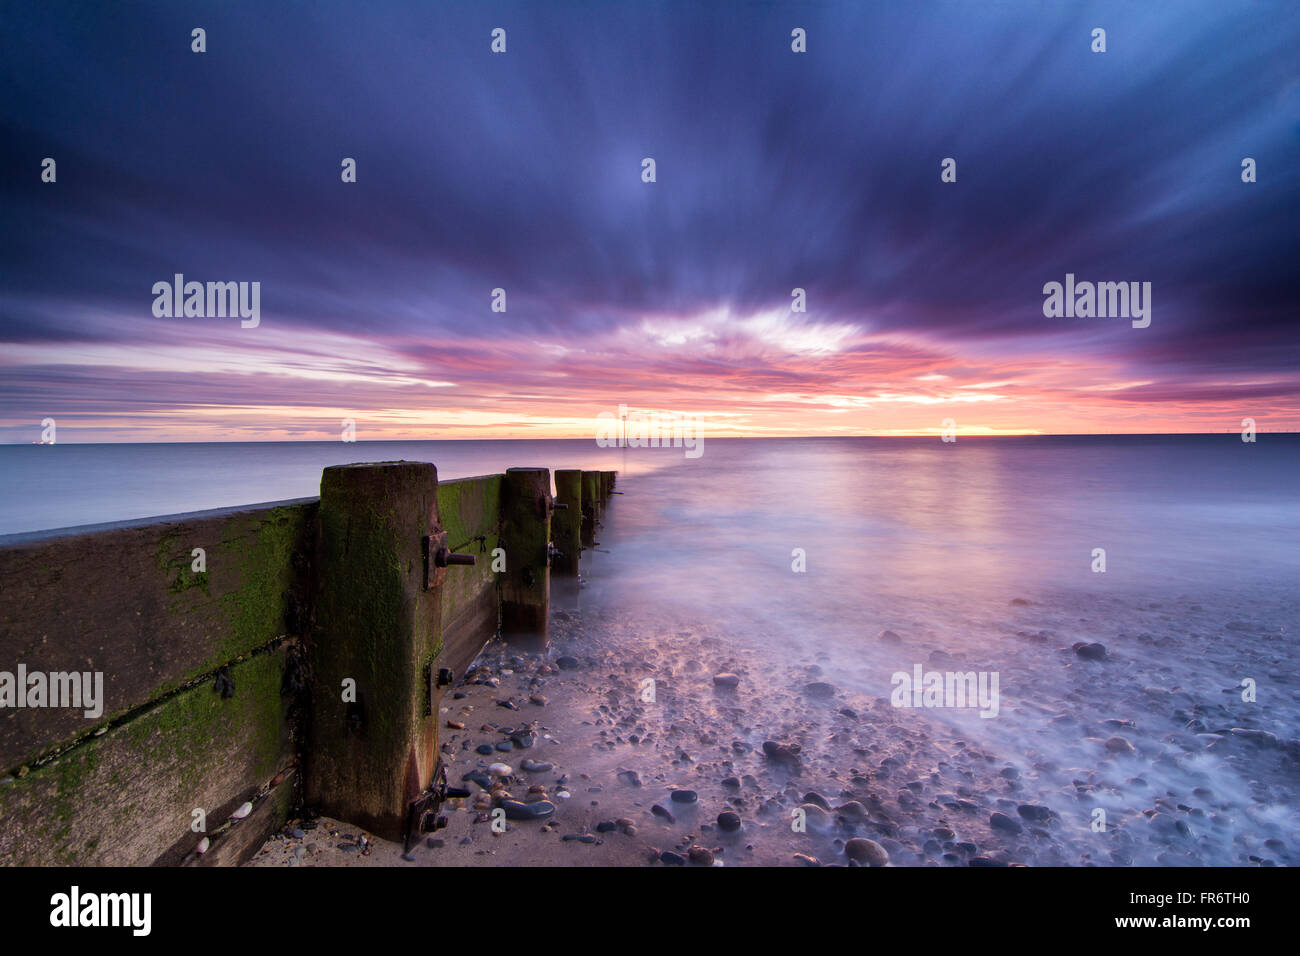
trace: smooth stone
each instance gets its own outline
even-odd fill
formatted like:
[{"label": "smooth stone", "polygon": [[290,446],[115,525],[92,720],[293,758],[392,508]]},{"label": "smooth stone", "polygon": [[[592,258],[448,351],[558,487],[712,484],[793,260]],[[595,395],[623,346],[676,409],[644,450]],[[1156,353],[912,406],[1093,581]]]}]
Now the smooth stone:
[{"label": "smooth stone", "polygon": [[521,763],[521,769],[526,772],[533,773],[542,773],[547,772],[553,769],[553,764],[543,761],[537,761],[530,759],[524,759]]},{"label": "smooth stone", "polygon": [[1134,753],[1134,746],[1128,741],[1121,737],[1115,736],[1107,739],[1104,743],[1106,749],[1111,752],[1118,753]]},{"label": "smooth stone", "polygon": [[715,859],[713,852],[707,848],[693,844],[688,850],[688,859],[692,864],[708,866],[712,866]]},{"label": "smooth stone", "polygon": [[501,800],[499,806],[505,810],[507,819],[522,820],[532,820],[543,819],[554,814],[556,809],[554,804],[546,800],[541,800],[530,803],[521,802],[516,800]]},{"label": "smooth stone", "polygon": [[670,823],[675,823],[675,818],[671,812],[659,804],[654,804],[651,809],[651,814],[665,820]]},{"label": "smooth stone", "polygon": [[684,865],[688,861],[682,855],[672,851],[662,851],[659,855],[659,860],[666,865]]},{"label": "smooth stone", "polygon": [[809,696],[818,699],[826,699],[831,697],[836,693],[836,688],[832,684],[825,682],[813,682],[804,686],[804,693]]},{"label": "smooth stone", "polygon": [[717,818],[717,823],[720,830],[730,833],[736,832],[741,829],[742,823],[740,816],[732,811],[722,811]]},{"label": "smooth stone", "polygon": [[1105,646],[1100,643],[1076,642],[1072,647],[1075,653],[1080,657],[1087,660],[1104,660],[1107,656],[1107,652]]},{"label": "smooth stone", "polygon": [[248,816],[252,811],[253,807],[251,802],[245,802],[231,814],[231,819],[242,819]]},{"label": "smooth stone", "polygon": [[793,763],[799,761],[800,746],[796,744],[791,744],[768,740],[761,745],[764,753],[769,759],[779,762],[788,762]]},{"label": "smooth stone", "polygon": [[1023,832],[1023,826],[1017,821],[1002,812],[994,812],[990,818],[990,824],[993,828],[1016,834]]},{"label": "smooth stone", "polygon": [[1049,821],[1054,815],[1050,809],[1044,806],[1025,804],[1021,804],[1017,809],[1018,814],[1023,818],[1035,822],[1044,823]]},{"label": "smooth stone", "polygon": [[886,629],[878,632],[877,639],[883,642],[890,643],[899,643],[903,640],[900,635],[890,629]]},{"label": "smooth stone", "polygon": [[885,866],[889,861],[889,856],[884,847],[872,840],[859,837],[854,837],[847,841],[844,848],[845,856],[851,861],[872,866]]},{"label": "smooth stone", "polygon": [[495,751],[494,745],[486,743],[479,745],[475,748],[477,753],[484,756],[493,754]]},{"label": "smooth stone", "polygon": [[625,770],[618,773],[618,779],[624,783],[634,787],[638,787],[642,786],[642,782],[637,771],[633,770]]},{"label": "smooth stone", "polygon": [[685,804],[692,804],[698,801],[698,796],[697,791],[686,789],[676,790],[671,792],[670,798],[673,802]]},{"label": "smooth stone", "polygon": [[580,665],[578,660],[571,656],[566,655],[559,658],[556,662],[557,666],[564,670],[570,670],[578,668]]},{"label": "smooth stone", "polygon": [[738,675],[728,672],[723,672],[713,676],[713,683],[717,686],[727,688],[734,688],[738,686],[740,679]]},{"label": "smooth stone", "polygon": [[808,791],[802,798],[804,803],[808,803],[815,804],[828,812],[832,809],[830,802],[822,795],[815,791]]},{"label": "smooth stone", "polygon": [[850,801],[836,808],[836,812],[845,819],[854,822],[861,822],[866,820],[869,814],[867,809],[860,801]]}]

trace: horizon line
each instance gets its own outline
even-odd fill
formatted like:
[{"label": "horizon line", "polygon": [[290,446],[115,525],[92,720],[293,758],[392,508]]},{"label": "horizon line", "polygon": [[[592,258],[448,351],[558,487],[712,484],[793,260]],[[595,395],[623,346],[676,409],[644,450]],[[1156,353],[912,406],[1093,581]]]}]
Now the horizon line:
[{"label": "horizon line", "polygon": [[[57,445],[170,445],[213,444],[375,444],[438,442],[568,441],[597,441],[590,436],[575,437],[539,437],[423,438],[356,439],[350,442],[343,442],[339,439],[246,439],[171,441],[57,441],[52,443],[32,442],[0,442],[0,447],[51,447]],[[1220,437],[1226,435],[1240,435],[1240,429],[1233,428],[1218,432],[1107,432],[989,434],[956,435],[964,440],[991,440],[1053,438],[1099,438]],[[844,440],[867,439],[886,440],[928,438],[938,437],[937,433],[879,435],[875,434],[848,435],[839,434],[777,435],[697,436],[696,441],[719,441],[758,440],[789,441],[820,439],[837,439]],[[1257,430],[1255,435],[1300,436],[1300,431],[1276,431],[1268,432]],[[621,446],[606,446],[618,450],[633,449],[639,451],[640,446]]]}]

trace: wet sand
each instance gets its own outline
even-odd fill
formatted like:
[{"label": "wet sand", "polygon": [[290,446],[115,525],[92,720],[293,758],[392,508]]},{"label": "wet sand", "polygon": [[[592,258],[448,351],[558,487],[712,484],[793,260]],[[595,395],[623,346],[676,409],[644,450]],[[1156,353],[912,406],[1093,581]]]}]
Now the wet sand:
[{"label": "wet sand", "polygon": [[[423,840],[406,860],[401,847],[327,818],[305,832],[297,820],[265,845],[252,865],[636,865],[1108,865],[1197,865],[1230,856],[1238,865],[1292,863],[1292,838],[1281,815],[1259,814],[1246,796],[1221,792],[1201,753],[1250,773],[1256,798],[1292,789],[1295,744],[1197,724],[1176,730],[1179,713],[1160,689],[1136,689],[1133,673],[1117,683],[1138,721],[1052,705],[1046,692],[1002,707],[1042,711],[1043,736],[1076,740],[1068,763],[1048,758],[1027,738],[1015,749],[980,734],[979,716],[936,715],[892,706],[887,696],[851,692],[852,680],[796,653],[790,668],[773,670],[759,647],[732,633],[721,639],[700,626],[671,627],[593,610],[553,610],[550,642],[539,650],[494,639],[462,682],[443,696],[441,741],[450,784],[472,790],[471,797],[445,805],[448,826]],[[1036,654],[1051,660],[1067,684],[1087,688],[1130,669],[1113,647],[1101,661],[1086,660],[1065,641],[1031,631]],[[910,635],[873,638],[874,652],[965,667],[981,667],[969,654],[929,650]],[[493,833],[491,810],[505,799],[552,803],[556,811],[544,820],[507,820],[505,832]],[[1108,810],[1104,833],[1089,828],[1096,807]],[[733,813],[740,829],[727,833],[718,821],[721,812]],[[1007,616],[1032,617],[1043,612],[1012,605]],[[694,791],[695,801],[674,799],[674,791]],[[1150,733],[1166,720],[1169,733]]]}]

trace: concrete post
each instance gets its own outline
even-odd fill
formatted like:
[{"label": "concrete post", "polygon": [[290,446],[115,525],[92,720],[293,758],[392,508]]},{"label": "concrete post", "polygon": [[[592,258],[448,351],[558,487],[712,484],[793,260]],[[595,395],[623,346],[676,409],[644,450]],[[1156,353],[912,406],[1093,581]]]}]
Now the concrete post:
[{"label": "concrete post", "polygon": [[[552,562],[552,569],[558,573],[573,574],[578,573],[581,544],[581,532],[583,521],[582,472],[578,470],[556,470],[555,475],[557,509],[552,516],[552,540],[559,553]],[[562,504],[566,506],[562,510],[557,506]]]},{"label": "concrete post", "polygon": [[506,571],[502,581],[501,597],[502,631],[546,634],[549,604],[550,480],[549,468],[511,468],[506,471],[502,487],[502,523],[501,542],[506,554]]},{"label": "concrete post", "polygon": [[428,463],[388,462],[326,467],[321,480],[317,615],[311,647],[314,682],[310,739],[305,758],[304,797],[308,805],[392,840],[402,838],[409,805],[431,782],[437,759],[437,724],[429,668],[441,646],[441,588],[426,589],[424,536],[440,532],[436,468]]}]

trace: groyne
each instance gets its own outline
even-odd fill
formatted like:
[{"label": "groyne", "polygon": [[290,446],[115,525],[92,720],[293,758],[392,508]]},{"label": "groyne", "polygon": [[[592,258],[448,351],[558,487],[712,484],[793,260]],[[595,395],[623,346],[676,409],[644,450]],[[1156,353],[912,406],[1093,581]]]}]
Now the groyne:
[{"label": "groyne", "polygon": [[557,472],[555,497],[548,468],[512,468],[501,474],[439,482],[432,463],[382,462],[325,468],[319,497],[0,538],[0,863],[8,865],[215,865],[243,863],[303,802],[394,840],[433,827],[441,796],[438,757],[438,698],[491,638],[502,631],[545,634],[551,574],[575,574],[615,484],[615,472]]}]

